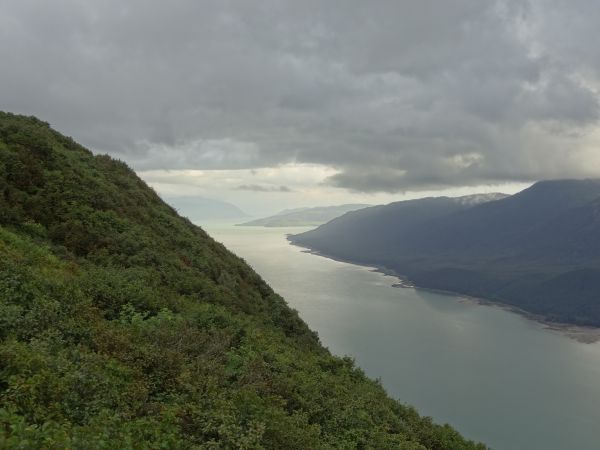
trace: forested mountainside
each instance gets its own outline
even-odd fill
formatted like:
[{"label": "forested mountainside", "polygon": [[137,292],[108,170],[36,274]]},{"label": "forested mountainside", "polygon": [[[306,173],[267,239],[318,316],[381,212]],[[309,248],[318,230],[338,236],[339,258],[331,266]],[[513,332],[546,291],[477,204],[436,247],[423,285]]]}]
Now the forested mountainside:
[{"label": "forested mountainside", "polygon": [[509,304],[553,321],[600,326],[600,180],[558,180],[539,182],[515,195],[475,205],[461,205],[449,198],[433,198],[396,203],[349,213],[314,230],[291,237],[293,242],[328,255],[361,263],[382,266],[406,277],[419,286],[451,291]]},{"label": "forested mountainside", "polygon": [[365,204],[346,204],[344,205],[314,207],[294,209],[294,210],[283,211],[275,215],[259,219],[252,220],[239,225],[241,226],[287,227],[290,226],[304,226],[319,225],[327,222],[350,211],[358,210],[370,206]]},{"label": "forested mountainside", "polygon": [[366,208],[343,215],[316,229],[292,237],[293,242],[312,247],[324,253],[352,260],[357,257],[360,261],[376,264],[391,254],[394,255],[398,248],[404,242],[404,235],[430,221],[467,209],[478,203],[503,197],[501,193],[488,196],[471,196],[454,198],[444,197],[434,197],[397,202]]},{"label": "forested mountainside", "polygon": [[325,449],[329,448],[484,449],[484,445],[468,442],[448,426],[439,426],[388,396],[377,382],[369,380],[348,358],[333,357],[297,315],[250,267],[168,206],[125,165],[106,156],[96,156],[35,118],[0,113],[0,448],[72,448],[77,449],[154,448]]}]

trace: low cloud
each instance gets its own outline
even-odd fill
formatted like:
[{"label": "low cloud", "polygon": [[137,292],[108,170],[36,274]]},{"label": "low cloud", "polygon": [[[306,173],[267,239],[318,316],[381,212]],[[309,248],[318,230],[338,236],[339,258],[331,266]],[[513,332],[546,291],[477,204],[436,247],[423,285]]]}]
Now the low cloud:
[{"label": "low cloud", "polygon": [[236,187],[235,189],[244,191],[261,192],[272,192],[289,193],[294,191],[288,187],[283,185],[281,186],[269,186],[254,184],[244,184]]},{"label": "low cloud", "polygon": [[[600,12],[597,0],[410,0],[372,4],[334,0],[232,2],[181,0],[174,4],[153,0],[73,2],[69,0],[4,0],[0,9],[1,108],[38,116],[94,150],[118,156],[138,170],[222,170],[264,170],[292,164],[325,167],[331,171],[324,182],[336,187],[361,192],[393,192],[565,177],[600,176],[599,128],[600,46],[595,45]],[[284,180],[274,185],[296,187]]]}]

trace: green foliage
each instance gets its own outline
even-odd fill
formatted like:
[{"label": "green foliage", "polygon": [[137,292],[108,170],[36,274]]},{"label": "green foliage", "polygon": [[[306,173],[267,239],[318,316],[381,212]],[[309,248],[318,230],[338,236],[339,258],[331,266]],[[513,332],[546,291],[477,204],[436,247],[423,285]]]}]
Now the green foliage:
[{"label": "green foliage", "polygon": [[296,314],[246,264],[170,208],[123,163],[92,154],[36,119],[0,113],[0,448],[138,449],[143,448],[258,449],[262,448],[321,449],[334,448],[469,449],[486,447],[465,441],[451,427],[434,425],[410,408],[388,398],[380,385],[366,378],[350,359],[333,358]]}]

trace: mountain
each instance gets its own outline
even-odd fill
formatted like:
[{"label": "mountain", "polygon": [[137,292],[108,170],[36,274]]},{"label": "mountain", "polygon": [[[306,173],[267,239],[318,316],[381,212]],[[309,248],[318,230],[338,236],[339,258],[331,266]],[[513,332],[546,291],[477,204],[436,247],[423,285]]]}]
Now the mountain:
[{"label": "mountain", "polygon": [[287,227],[288,226],[303,226],[320,225],[348,212],[358,210],[370,206],[362,204],[346,204],[345,205],[318,207],[290,209],[282,211],[276,215],[239,224],[241,226]]},{"label": "mountain", "polygon": [[249,215],[233,204],[220,200],[194,196],[184,197],[166,197],[164,200],[172,206],[182,215],[189,218],[193,223],[199,223],[231,221],[235,221],[249,217]]},{"label": "mountain", "polygon": [[474,205],[507,197],[503,194],[478,194],[478,195],[453,198],[447,197],[434,197],[390,203],[392,204],[371,207],[348,213],[335,219],[328,223],[308,232],[296,235],[290,238],[295,243],[313,248],[323,253],[346,259],[355,260],[369,264],[383,265],[390,255],[393,261],[402,247],[410,244],[409,235],[419,230],[425,224],[457,212],[469,209]]},{"label": "mountain", "polygon": [[481,449],[485,446],[468,442],[448,426],[438,426],[419,416],[413,409],[387,397],[379,383],[369,380],[349,359],[332,356],[299,317],[250,267],[188,220],[181,217],[123,163],[104,155],[95,155],[35,118],[0,113],[0,448],[74,448],[78,449],[151,448],[185,449],[190,448],[330,448]]},{"label": "mountain", "polygon": [[600,325],[600,263],[600,180],[556,180],[539,182],[515,195],[472,206],[448,206],[449,199],[424,199],[412,204],[408,202],[364,210],[362,216],[348,214],[317,229],[291,238],[296,243],[328,255],[361,263],[383,266],[409,279],[419,286],[456,292],[508,304],[549,320],[586,325]]}]

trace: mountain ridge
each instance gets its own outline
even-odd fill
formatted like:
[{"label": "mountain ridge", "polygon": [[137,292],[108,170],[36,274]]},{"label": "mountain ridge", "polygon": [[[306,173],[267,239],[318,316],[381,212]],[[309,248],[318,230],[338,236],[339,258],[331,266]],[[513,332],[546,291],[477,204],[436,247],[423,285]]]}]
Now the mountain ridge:
[{"label": "mountain ridge", "polygon": [[104,449],[121,448],[400,448],[409,450],[482,449],[486,447],[465,440],[451,427],[435,425],[411,408],[389,398],[379,384],[368,379],[349,358],[333,357],[295,312],[249,266],[168,205],[123,163],[104,155],[95,155],[36,118],[0,113],[0,447]]},{"label": "mountain ridge", "polygon": [[274,215],[263,218],[253,220],[243,223],[237,225],[239,226],[263,226],[268,227],[291,226],[301,226],[320,225],[348,212],[357,210],[371,206],[363,204],[344,204],[342,205],[296,208],[281,211]]},{"label": "mountain ridge", "polygon": [[[290,237],[291,242],[333,256],[364,264],[382,266],[405,277],[418,286],[449,291],[495,301],[517,307],[555,322],[600,326],[600,305],[597,299],[600,293],[589,279],[579,275],[600,269],[600,259],[597,252],[600,233],[596,226],[600,202],[600,180],[555,180],[539,182],[515,195],[465,208],[441,208],[439,204],[426,214],[405,203],[381,207],[378,214],[363,213],[363,217],[345,216],[308,232]],[[415,203],[423,208],[434,203],[430,198]],[[582,291],[577,283],[582,279],[588,280]],[[391,219],[383,224],[381,216],[389,213]]]},{"label": "mountain ridge", "polygon": [[163,198],[166,202],[174,207],[181,215],[185,215],[194,223],[229,221],[239,220],[250,216],[237,206],[231,203],[216,199],[196,196],[170,196]]}]

